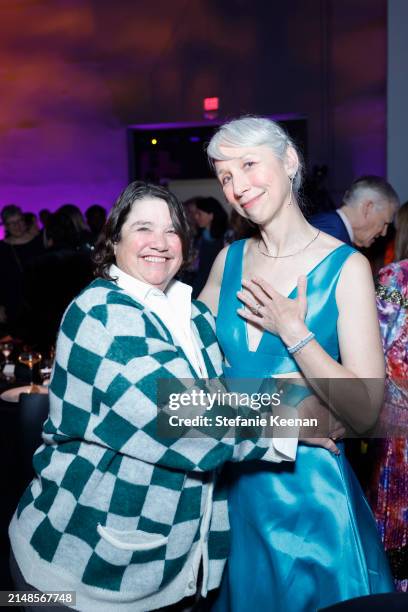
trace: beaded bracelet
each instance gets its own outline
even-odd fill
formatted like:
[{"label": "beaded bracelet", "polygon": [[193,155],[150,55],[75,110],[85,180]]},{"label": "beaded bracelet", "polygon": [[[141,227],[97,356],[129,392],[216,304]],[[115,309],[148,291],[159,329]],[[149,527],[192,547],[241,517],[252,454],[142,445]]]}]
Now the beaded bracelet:
[{"label": "beaded bracelet", "polygon": [[301,349],[312,340],[315,336],[314,332],[310,332],[306,337],[299,341],[291,347],[287,347],[288,353],[293,354],[297,352]]}]

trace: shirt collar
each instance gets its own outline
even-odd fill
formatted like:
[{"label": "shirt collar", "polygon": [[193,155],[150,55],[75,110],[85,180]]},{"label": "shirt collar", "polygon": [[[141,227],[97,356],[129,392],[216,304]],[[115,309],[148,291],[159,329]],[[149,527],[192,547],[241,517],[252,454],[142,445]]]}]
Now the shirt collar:
[{"label": "shirt collar", "polygon": [[181,307],[188,308],[188,312],[191,313],[191,297],[192,289],[189,285],[173,279],[169,284],[164,292],[160,289],[142,281],[126,273],[114,264],[112,264],[109,270],[109,275],[114,278],[117,285],[127,293],[140,302],[146,304],[150,298],[159,297],[166,298],[176,307]]},{"label": "shirt collar", "polygon": [[354,241],[354,235],[352,227],[350,222],[347,216],[341,208],[336,210],[336,213],[339,215],[343,222],[345,226],[350,239],[353,244]]}]

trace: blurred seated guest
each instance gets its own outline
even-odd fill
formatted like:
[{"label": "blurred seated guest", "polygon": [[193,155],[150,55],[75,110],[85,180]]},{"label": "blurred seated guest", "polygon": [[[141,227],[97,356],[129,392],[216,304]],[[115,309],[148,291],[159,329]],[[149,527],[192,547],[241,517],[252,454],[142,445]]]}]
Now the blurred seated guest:
[{"label": "blurred seated guest", "polygon": [[196,278],[198,267],[198,262],[199,232],[195,217],[197,209],[196,204],[197,197],[194,197],[187,200],[182,203],[185,215],[188,223],[190,239],[192,247],[191,251],[191,255],[188,262],[185,262],[177,277],[181,281],[193,287],[195,278]]},{"label": "blurred seated guest", "polygon": [[389,226],[392,222],[395,213],[399,206],[399,198],[392,186],[382,178],[374,175],[367,175],[359,178],[354,181],[344,195],[342,204],[337,210],[318,213],[308,218],[311,224],[322,231],[350,245],[354,243],[357,247],[370,247],[379,236],[385,236]]},{"label": "blurred seated guest", "polygon": [[196,207],[195,217],[196,223],[199,229],[199,237],[197,242],[198,254],[198,260],[197,273],[194,280],[193,287],[193,297],[197,297],[203,288],[206,282],[213,263],[220,250],[224,247],[224,236],[227,229],[228,220],[228,216],[221,204],[214,197],[201,197],[196,199],[195,203]]},{"label": "blurred seated guest", "polygon": [[24,220],[26,225],[26,229],[29,235],[33,238],[40,234],[40,227],[39,229],[37,218],[35,214],[33,213],[28,212],[23,214]]},{"label": "blurred seated guest", "polygon": [[197,207],[196,205],[197,197],[193,197],[183,202],[183,205],[189,227],[190,227],[190,231],[193,238],[197,235],[198,229],[196,218]]},{"label": "blurred seated guest", "polygon": [[91,251],[83,248],[79,240],[77,230],[73,223],[70,215],[60,209],[49,218],[45,235],[45,242],[47,249],[43,254],[34,258],[26,267],[24,278],[25,301],[27,308],[19,324],[20,334],[27,343],[43,351],[48,351],[51,346],[55,345],[57,332],[64,312],[68,305],[75,296],[91,282],[93,275],[93,265],[91,259]]},{"label": "blurred seated guest", "polygon": [[97,204],[94,204],[87,208],[85,212],[86,221],[91,233],[92,241],[93,246],[96,244],[103,229],[104,225],[106,221],[106,212],[105,208]]},{"label": "blurred seated guest", "polygon": [[234,210],[232,211],[229,218],[228,228],[224,236],[224,245],[232,244],[234,241],[248,238],[252,237],[257,234],[258,230],[256,227]]},{"label": "blurred seated guest", "polygon": [[77,237],[77,241],[78,247],[91,250],[93,245],[92,240],[92,235],[85,221],[81,211],[76,205],[68,203],[61,206],[58,210],[64,213],[69,216],[76,231]]},{"label": "blurred seated guest", "polygon": [[373,453],[373,469],[371,481],[368,488],[368,495],[390,563],[398,590],[408,592],[408,441],[407,437],[408,419],[408,204],[404,204],[397,213],[396,222],[395,253],[395,262],[388,265],[381,270],[378,277],[377,292],[377,305],[386,364],[386,378],[384,403],[380,418],[381,429],[385,437],[372,441]]},{"label": "blurred seated guest", "polygon": [[221,373],[221,355],[216,341],[213,318],[205,305],[191,303],[191,288],[172,280],[189,253],[188,229],[182,206],[173,194],[162,187],[139,182],[129,184],[112,209],[96,253],[98,278],[71,303],[63,318],[56,348],[56,360],[50,388],[50,415],[44,426],[44,443],[34,456],[35,478],[22,497],[10,527],[13,576],[17,589],[47,591],[75,590],[77,610],[108,612],[153,610],[181,602],[185,597],[219,587],[229,540],[226,499],[221,495],[213,496],[214,470],[224,462],[260,458],[277,461],[272,439],[235,440],[230,431],[209,435],[159,437],[157,425],[157,381],[165,376],[179,390],[181,379],[213,378]]},{"label": "blurred seated guest", "polygon": [[1,212],[1,220],[5,228],[5,238],[0,243],[0,268],[1,272],[0,283],[0,304],[3,308],[5,329],[12,335],[18,335],[19,331],[16,326],[25,308],[23,285],[23,275],[28,262],[44,251],[44,247],[41,236],[34,236],[28,231],[21,208],[13,204],[4,207]]},{"label": "blurred seated guest", "polygon": [[21,208],[13,204],[11,204],[4,207],[1,212],[1,220],[5,230],[4,243],[16,245],[24,244],[30,241],[32,237],[28,234],[27,227]]}]

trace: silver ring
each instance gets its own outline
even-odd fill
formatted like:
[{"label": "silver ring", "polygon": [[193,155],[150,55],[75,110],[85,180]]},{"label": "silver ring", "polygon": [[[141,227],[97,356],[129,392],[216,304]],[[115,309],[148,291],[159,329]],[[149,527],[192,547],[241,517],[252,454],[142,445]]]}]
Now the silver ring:
[{"label": "silver ring", "polygon": [[253,311],[255,315],[255,316],[259,316],[259,311],[261,307],[261,304],[259,303],[257,303],[254,310]]}]

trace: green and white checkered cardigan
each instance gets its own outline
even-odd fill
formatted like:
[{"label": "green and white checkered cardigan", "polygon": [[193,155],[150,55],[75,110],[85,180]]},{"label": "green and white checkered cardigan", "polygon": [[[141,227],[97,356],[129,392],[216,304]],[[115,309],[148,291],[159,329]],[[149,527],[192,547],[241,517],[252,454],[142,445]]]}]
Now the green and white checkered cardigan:
[{"label": "green and white checkered cardigan", "polygon": [[[156,383],[158,378],[196,378],[181,348],[174,345],[169,332],[156,315],[138,303],[114,283],[98,279],[72,302],[64,316],[57,344],[56,361],[50,391],[50,416],[44,427],[44,444],[34,455],[34,466],[38,476],[29,486],[20,502],[10,527],[10,536],[14,554],[26,581],[42,591],[74,589],[77,593],[77,608],[83,610],[150,610],[171,604],[194,592],[199,551],[201,521],[212,486],[213,471],[226,461],[268,457],[268,440],[236,442],[232,437],[218,440],[207,437],[164,440],[157,437]],[[225,496],[220,492],[214,495],[210,524],[203,556],[206,587],[211,590],[219,585],[228,549],[228,516]],[[209,377],[215,377],[221,373],[221,358],[214,331],[214,318],[203,304],[193,302],[192,321],[199,338]]]}]

